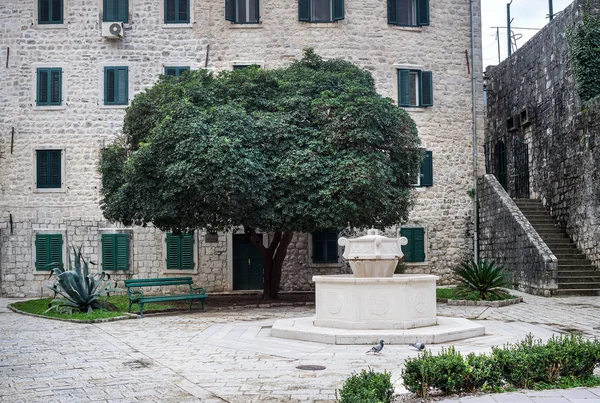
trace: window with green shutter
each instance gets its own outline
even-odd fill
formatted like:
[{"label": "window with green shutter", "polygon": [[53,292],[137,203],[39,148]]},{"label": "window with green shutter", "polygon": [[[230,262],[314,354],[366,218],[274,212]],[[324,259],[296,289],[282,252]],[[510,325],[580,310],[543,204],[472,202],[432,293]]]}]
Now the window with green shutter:
[{"label": "window with green shutter", "polygon": [[102,244],[102,270],[129,270],[129,234],[118,233],[120,234],[102,234],[101,240]]},{"label": "window with green shutter", "polygon": [[400,26],[407,26],[412,27],[425,26],[429,25],[429,0],[388,0],[388,23]]},{"label": "window with green shutter", "polygon": [[36,258],[35,265],[36,270],[50,270],[58,264],[63,264],[62,249],[62,234],[36,234],[35,243]]},{"label": "window with green shutter", "polygon": [[128,67],[124,66],[119,67],[104,67],[104,105],[126,105],[129,103],[128,94]]},{"label": "window with green shutter", "polygon": [[164,69],[165,70],[164,74],[168,76],[178,77],[179,76],[183,73],[190,70],[190,66],[169,66]]},{"label": "window with green shutter", "polygon": [[425,155],[420,167],[420,171],[417,179],[414,183],[414,186],[419,187],[426,187],[433,186],[433,166],[432,151],[424,150]]},{"label": "window with green shutter", "polygon": [[36,96],[36,105],[41,106],[60,106],[62,103],[62,68],[38,68],[37,71]]},{"label": "window with green shutter", "polygon": [[175,24],[190,23],[190,0],[164,0],[164,22],[168,24]]},{"label": "window with green shutter", "polygon": [[404,256],[403,260],[408,263],[413,262],[425,262],[425,245],[424,228],[419,227],[417,228],[401,228],[401,236],[407,238],[408,244],[402,247],[402,249]]},{"label": "window with green shutter", "polygon": [[337,263],[339,258],[338,253],[338,232],[334,230],[325,230],[321,231],[312,232],[312,259],[313,263]]},{"label": "window with green shutter", "polygon": [[424,107],[433,105],[433,96],[432,75],[432,71],[423,71],[417,70],[399,69],[397,71],[398,77],[398,105],[405,107]]},{"label": "window with green shutter", "polygon": [[194,261],[193,254],[194,241],[193,234],[191,233],[176,235],[168,233],[166,237],[166,247],[167,257],[166,259],[167,269],[178,270],[190,270],[194,269]]},{"label": "window with green shutter", "polygon": [[61,188],[62,185],[61,180],[61,173],[62,169],[61,164],[61,150],[36,150],[36,188]]},{"label": "window with green shutter", "polygon": [[256,24],[260,22],[259,5],[259,0],[225,0],[225,10],[226,20],[230,21],[237,24]]},{"label": "window with green shutter", "polygon": [[341,20],[345,19],[344,0],[298,0],[299,14],[299,20],[302,21],[320,23],[324,23]]},{"label": "window with green shutter", "polygon": [[103,0],[103,21],[108,22],[121,22],[128,23],[129,9],[129,0]]},{"label": "window with green shutter", "polygon": [[38,0],[38,24],[63,24],[63,0]]}]

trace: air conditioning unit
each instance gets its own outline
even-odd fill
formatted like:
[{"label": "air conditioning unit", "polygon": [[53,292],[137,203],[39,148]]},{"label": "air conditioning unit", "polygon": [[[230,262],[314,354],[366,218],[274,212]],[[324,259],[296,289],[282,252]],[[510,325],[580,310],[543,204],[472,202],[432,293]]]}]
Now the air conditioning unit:
[{"label": "air conditioning unit", "polygon": [[106,38],[117,39],[121,39],[124,33],[123,22],[102,22],[102,36]]}]

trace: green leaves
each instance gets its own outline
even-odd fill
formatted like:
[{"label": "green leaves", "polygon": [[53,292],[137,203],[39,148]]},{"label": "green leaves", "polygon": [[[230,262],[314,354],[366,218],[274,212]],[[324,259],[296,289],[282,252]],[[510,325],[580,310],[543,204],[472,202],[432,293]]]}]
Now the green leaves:
[{"label": "green leaves", "polygon": [[378,373],[370,369],[367,371],[363,369],[360,373],[354,373],[346,380],[342,388],[339,392],[339,398],[336,400],[341,403],[387,403],[391,401],[394,390],[391,380],[391,374],[386,372],[382,373]]},{"label": "green leaves", "polygon": [[91,312],[97,309],[104,309],[104,304],[99,299],[111,292],[122,291],[114,286],[114,282],[104,280],[111,278],[108,274],[103,272],[99,272],[95,274],[89,274],[89,262],[84,260],[81,256],[81,247],[77,248],[73,247],[74,257],[73,262],[69,254],[69,269],[65,271],[62,266],[52,268],[52,273],[56,275],[56,279],[52,285],[46,287],[64,298],[55,298],[51,303],[50,308],[46,311],[55,310],[61,313],[86,312]]},{"label": "green leaves", "polygon": [[599,95],[600,95],[600,53],[598,50],[600,47],[600,17],[589,12],[589,10],[584,10],[583,23],[570,29],[567,34],[567,38],[570,46],[570,52],[573,65],[573,70],[578,86],[578,91],[581,99],[584,103]]},{"label": "green leaves", "polygon": [[459,267],[454,269],[454,273],[460,278],[460,282],[456,289],[456,295],[465,297],[472,292],[479,293],[480,300],[487,300],[494,296],[502,296],[506,292],[502,289],[511,286],[510,273],[506,273],[503,266],[496,266],[495,261],[481,260],[477,263],[473,262],[468,262],[462,263]]},{"label": "green leaves", "polygon": [[137,96],[125,115],[125,142],[102,150],[100,166],[102,177],[102,208],[107,219],[130,224],[146,225],[150,223],[166,231],[188,231],[196,228],[245,226],[270,231],[313,231],[321,228],[366,227],[384,227],[405,221],[414,202],[410,179],[417,175],[422,157],[415,125],[406,112],[376,93],[373,78],[369,73],[346,61],[322,59],[309,49],[303,59],[285,69],[265,70],[254,67],[213,75],[205,71],[193,71],[181,77],[162,79],[152,88]]}]

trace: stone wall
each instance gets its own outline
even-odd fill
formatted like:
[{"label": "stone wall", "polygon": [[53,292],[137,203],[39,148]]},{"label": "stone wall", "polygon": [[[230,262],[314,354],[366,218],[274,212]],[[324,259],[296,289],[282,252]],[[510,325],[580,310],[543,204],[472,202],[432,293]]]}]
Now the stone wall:
[{"label": "stone wall", "polygon": [[532,294],[550,296],[553,290],[557,289],[558,261],[516,205],[493,175],[485,175],[478,180],[479,202],[479,247],[481,259],[490,259],[504,265],[512,274],[513,282],[519,289]]},{"label": "stone wall", "polygon": [[[40,229],[63,231],[69,243],[84,245],[84,254],[97,261],[100,233],[118,225],[104,221],[98,204],[100,180],[97,168],[99,150],[120,135],[125,107],[103,105],[103,66],[124,64],[130,68],[130,98],[152,85],[165,66],[189,66],[193,69],[205,67],[214,71],[229,69],[235,64],[257,63],[265,68],[285,67],[301,56],[303,48],[312,47],[325,58],[337,57],[354,62],[372,73],[378,90],[383,95],[397,99],[396,69],[403,66],[433,71],[434,105],[428,108],[413,108],[409,110],[418,127],[423,146],[433,151],[434,186],[418,190],[419,202],[411,215],[411,224],[425,225],[427,233],[427,263],[410,266],[412,272],[432,272],[442,276],[442,281],[450,281],[450,268],[472,254],[472,200],[467,194],[473,188],[472,169],[471,79],[464,53],[470,50],[470,9],[468,0],[438,0],[431,3],[431,25],[423,28],[404,28],[388,25],[386,3],[380,0],[348,0],[345,4],[345,20],[329,24],[312,24],[298,21],[296,1],[278,0],[261,2],[261,25],[236,25],[225,21],[223,0],[193,1],[191,24],[177,26],[162,24],[162,0],[130,0],[130,23],[125,26],[124,40],[109,40],[101,37],[101,0],[66,0],[65,24],[51,27],[36,25],[36,0],[0,2],[0,120],[0,143],[8,146],[11,128],[15,128],[13,154],[4,152],[0,159],[0,264],[1,294],[13,296],[39,295],[47,275],[35,273],[33,258],[33,234]],[[203,234],[198,234],[196,281],[211,291],[231,290],[227,235],[219,234],[219,244],[203,244]],[[307,251],[310,235],[296,234],[286,260],[282,281],[283,289],[310,289],[312,274],[332,274],[346,271],[343,265],[313,265]],[[153,228],[132,228],[133,268],[125,276],[151,277],[164,274],[163,234]],[[54,148],[64,150],[64,187],[58,192],[38,192],[34,184],[35,149]],[[35,72],[37,67],[63,67],[63,104],[61,108],[48,109],[35,107]],[[481,48],[480,5],[475,1],[476,62],[474,68],[477,78],[481,76]],[[477,111],[482,112],[481,80],[478,80]],[[11,57],[6,69],[4,56],[9,45]],[[10,215],[14,220],[12,233],[9,224]]]},{"label": "stone wall", "polygon": [[[509,168],[508,177],[513,177],[516,172],[510,148],[511,139],[517,138],[526,142],[529,147],[530,198],[540,199],[585,254],[596,266],[600,268],[600,228],[598,224],[600,220],[600,157],[596,148],[600,108],[597,102],[583,106],[577,93],[566,33],[582,21],[584,5],[589,4],[592,12],[597,13],[600,1],[575,0],[572,4],[509,58],[496,67],[488,68],[486,73],[489,78],[486,132],[486,140],[492,145],[503,137],[508,139]],[[509,131],[506,120],[519,114],[525,110],[529,121],[517,123],[514,131]]]}]

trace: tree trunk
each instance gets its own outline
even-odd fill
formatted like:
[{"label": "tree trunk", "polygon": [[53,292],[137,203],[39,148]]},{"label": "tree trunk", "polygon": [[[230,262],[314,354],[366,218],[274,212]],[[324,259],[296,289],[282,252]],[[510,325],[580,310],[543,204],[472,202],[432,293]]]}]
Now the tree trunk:
[{"label": "tree trunk", "polygon": [[293,231],[287,231],[283,232],[279,231],[274,233],[273,238],[268,247],[265,247],[261,235],[257,234],[255,229],[250,227],[245,227],[245,233],[253,245],[259,252],[262,258],[263,268],[264,272],[263,277],[263,299],[278,299],[278,295],[281,279],[282,267],[288,248],[293,236]]}]

